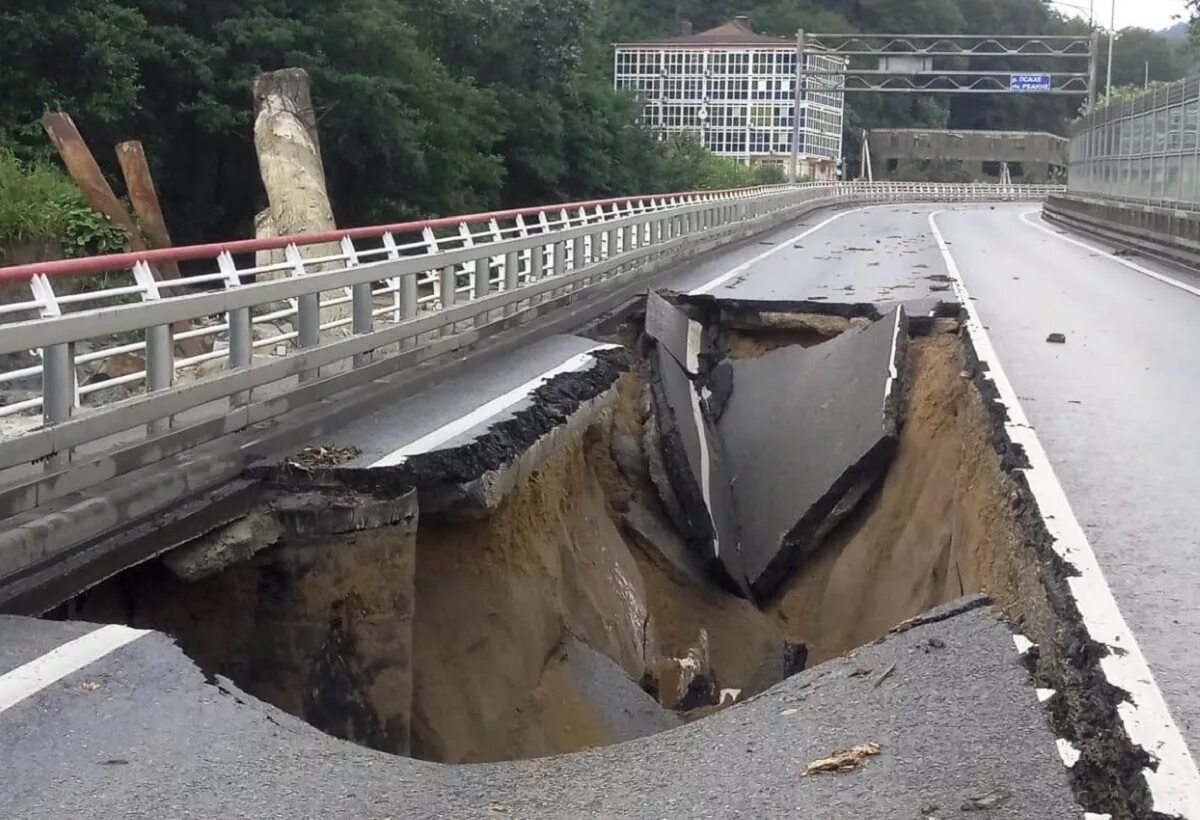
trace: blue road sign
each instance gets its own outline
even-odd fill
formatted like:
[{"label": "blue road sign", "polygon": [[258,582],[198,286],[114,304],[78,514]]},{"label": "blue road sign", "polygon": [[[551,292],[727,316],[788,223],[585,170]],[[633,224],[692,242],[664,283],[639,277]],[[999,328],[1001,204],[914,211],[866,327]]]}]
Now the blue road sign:
[{"label": "blue road sign", "polygon": [[1052,79],[1049,73],[1019,74],[1010,74],[1010,91],[1031,92],[1050,91],[1052,86]]}]

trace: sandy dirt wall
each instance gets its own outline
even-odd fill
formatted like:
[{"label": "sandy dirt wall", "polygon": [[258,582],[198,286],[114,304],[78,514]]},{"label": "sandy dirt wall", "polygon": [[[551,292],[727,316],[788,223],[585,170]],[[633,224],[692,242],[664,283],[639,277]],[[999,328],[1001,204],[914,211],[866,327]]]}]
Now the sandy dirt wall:
[{"label": "sandy dirt wall", "polygon": [[595,732],[582,732],[578,739],[564,738],[543,747],[522,738],[547,737],[526,725],[536,712],[531,703],[546,665],[568,631],[618,663],[631,679],[638,680],[659,650],[647,617],[646,591],[639,568],[612,519],[605,496],[581,444],[575,444],[515,490],[492,517],[475,523],[424,521],[419,534],[416,576],[415,667],[413,750],[417,756],[448,762],[475,762],[551,753],[588,745]]}]

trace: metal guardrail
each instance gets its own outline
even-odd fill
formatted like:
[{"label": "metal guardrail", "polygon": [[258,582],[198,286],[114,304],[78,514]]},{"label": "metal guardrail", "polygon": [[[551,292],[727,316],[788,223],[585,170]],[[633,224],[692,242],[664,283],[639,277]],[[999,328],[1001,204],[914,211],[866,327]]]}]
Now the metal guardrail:
[{"label": "metal guardrail", "polygon": [[[958,202],[1039,199],[1062,187],[885,183],[799,184],[585,202],[322,233],[77,259],[0,268],[0,282],[27,282],[32,298],[0,307],[0,356],[34,352],[37,364],[0,370],[0,387],[36,383],[36,396],[0,406],[0,414],[29,420],[23,431],[16,418],[0,446],[0,471],[44,460],[46,474],[69,467],[75,448],[144,426],[143,441],[171,431],[179,414],[224,401],[224,413],[248,406],[257,391],[282,382],[297,384],[318,380],[336,367],[360,368],[390,351],[399,352],[520,314],[544,301],[578,291],[687,248],[689,244],[742,230],[782,211],[827,204],[919,200]],[[150,266],[165,261],[208,260],[208,272],[175,280],[157,281]],[[132,354],[141,367],[96,383],[83,380],[97,363]],[[105,273],[103,287],[57,296],[56,282]],[[141,393],[85,407],[89,397],[122,385]],[[175,357],[179,341],[202,338],[210,349],[189,357]],[[253,264],[238,267],[237,256],[254,253]]]}]

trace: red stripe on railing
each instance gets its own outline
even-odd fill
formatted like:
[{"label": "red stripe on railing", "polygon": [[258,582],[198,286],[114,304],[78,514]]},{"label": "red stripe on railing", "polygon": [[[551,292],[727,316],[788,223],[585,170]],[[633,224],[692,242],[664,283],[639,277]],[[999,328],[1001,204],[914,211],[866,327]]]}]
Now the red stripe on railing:
[{"label": "red stripe on railing", "polygon": [[152,264],[171,261],[178,262],[215,257],[224,252],[238,254],[283,248],[290,244],[305,245],[338,242],[343,238],[360,239],[377,237],[387,233],[419,232],[425,228],[441,228],[496,219],[511,219],[547,211],[570,210],[695,195],[718,195],[744,190],[756,190],[774,186],[756,186],[752,188],[653,194],[537,206],[400,223],[297,234],[274,237],[192,245],[153,250],[120,253],[25,264],[0,268],[0,282],[28,280],[35,274],[54,276],[82,275],[129,268],[140,261]]}]

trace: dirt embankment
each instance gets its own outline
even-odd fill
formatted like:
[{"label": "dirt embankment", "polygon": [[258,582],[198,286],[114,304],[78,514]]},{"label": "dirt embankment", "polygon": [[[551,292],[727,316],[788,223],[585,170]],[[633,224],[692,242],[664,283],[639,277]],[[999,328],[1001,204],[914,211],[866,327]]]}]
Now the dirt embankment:
[{"label": "dirt embankment", "polygon": [[[636,373],[623,378],[618,406],[514,490],[487,519],[466,521],[425,515],[417,525],[272,547],[208,579],[184,584],[158,562],[127,573],[78,602],[79,617],[126,622],[168,630],[205,669],[227,675],[244,688],[330,732],[384,749],[450,763],[537,757],[602,745],[673,725],[637,686],[656,692],[659,674],[673,658],[702,657],[714,684],[750,695],[777,681],[796,643],[807,645],[809,666],[879,637],[898,622],[963,594],[985,591],[1017,615],[1039,617],[1040,584],[1013,531],[1009,482],[989,441],[991,427],[977,390],[966,375],[959,337],[945,327],[910,344],[911,368],[898,452],[885,478],[793,576],[777,599],[755,606],[696,573],[659,497],[645,450],[651,410]],[[733,355],[756,355],[781,344],[802,343],[851,326],[786,328],[730,345]]]},{"label": "dirt embankment", "polygon": [[[446,762],[471,762],[543,755],[597,743],[598,727],[578,719],[578,731],[560,738],[528,724],[540,711],[532,704],[547,665],[568,631],[618,663],[632,680],[638,680],[659,650],[646,613],[646,592],[641,573],[611,517],[605,497],[581,444],[560,454],[506,499],[494,516],[478,522],[424,522],[419,534],[416,582],[418,616],[414,633],[414,754]],[[549,699],[572,698],[569,692]]]}]

